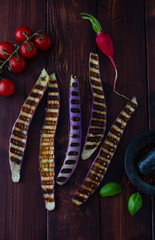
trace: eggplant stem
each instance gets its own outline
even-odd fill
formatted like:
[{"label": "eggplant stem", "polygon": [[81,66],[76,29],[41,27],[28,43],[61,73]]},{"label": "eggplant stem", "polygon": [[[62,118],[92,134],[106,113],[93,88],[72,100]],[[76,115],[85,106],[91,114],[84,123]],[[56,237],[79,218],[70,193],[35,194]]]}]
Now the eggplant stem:
[{"label": "eggplant stem", "polygon": [[122,97],[128,100],[130,99],[124,95],[119,93],[119,92],[116,91],[116,84],[118,77],[118,73],[116,65],[113,59],[113,57],[109,57],[110,60],[114,68],[115,72],[115,76],[113,88],[113,92]]}]

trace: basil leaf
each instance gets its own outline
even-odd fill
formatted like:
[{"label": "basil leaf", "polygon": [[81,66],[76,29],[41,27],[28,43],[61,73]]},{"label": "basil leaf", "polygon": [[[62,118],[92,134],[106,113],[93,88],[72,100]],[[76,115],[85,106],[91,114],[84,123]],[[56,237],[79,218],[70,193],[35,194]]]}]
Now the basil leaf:
[{"label": "basil leaf", "polygon": [[119,194],[122,190],[121,186],[117,183],[113,182],[110,182],[106,184],[100,189],[99,194],[99,195],[103,197],[112,196]]},{"label": "basil leaf", "polygon": [[141,195],[137,192],[138,193],[133,193],[130,197],[128,203],[128,209],[130,213],[132,216],[136,214],[140,209],[142,206],[142,199]]}]

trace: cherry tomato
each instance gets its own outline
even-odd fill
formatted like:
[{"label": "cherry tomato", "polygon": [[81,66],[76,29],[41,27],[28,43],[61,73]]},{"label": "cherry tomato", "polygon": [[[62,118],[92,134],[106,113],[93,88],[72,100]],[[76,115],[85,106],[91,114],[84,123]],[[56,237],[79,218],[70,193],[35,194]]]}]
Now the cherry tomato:
[{"label": "cherry tomato", "polygon": [[15,90],[15,86],[12,80],[8,79],[2,79],[0,82],[0,94],[3,96],[10,96],[14,94]]},{"label": "cherry tomato", "polygon": [[14,51],[14,45],[12,43],[5,41],[7,42],[1,42],[0,45],[0,57],[3,59],[7,59],[11,53],[12,54]]},{"label": "cherry tomato", "polygon": [[29,41],[27,43],[23,44],[20,48],[20,52],[22,56],[28,59],[31,59],[35,57],[37,53],[37,48],[35,44],[33,42]]},{"label": "cherry tomato", "polygon": [[52,40],[50,36],[51,35],[49,35],[45,33],[42,33],[38,35],[37,34],[34,40],[35,43],[38,48],[38,49],[42,50],[46,50],[50,48],[52,45]]},{"label": "cherry tomato", "polygon": [[32,32],[30,28],[26,26],[22,26],[18,28],[17,29],[15,33],[15,37],[17,41],[21,43],[25,41],[27,39],[25,35],[27,35],[27,37],[30,37],[32,34]]},{"label": "cherry tomato", "polygon": [[9,63],[9,67],[12,72],[22,72],[26,67],[26,62],[25,60],[22,56],[18,55],[14,55],[10,58]]}]

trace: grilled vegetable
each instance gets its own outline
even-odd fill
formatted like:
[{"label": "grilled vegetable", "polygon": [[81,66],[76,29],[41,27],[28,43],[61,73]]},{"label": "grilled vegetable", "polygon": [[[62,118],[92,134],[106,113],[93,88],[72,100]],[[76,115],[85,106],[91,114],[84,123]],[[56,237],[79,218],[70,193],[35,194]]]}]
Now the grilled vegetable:
[{"label": "grilled vegetable", "polygon": [[15,182],[19,182],[20,178],[20,174],[22,163],[24,156],[28,134],[28,130],[32,119],[36,109],[40,101],[44,94],[48,84],[50,78],[45,69],[43,69],[31,92],[22,107],[19,115],[13,127],[9,142],[9,160],[12,176],[12,181]]},{"label": "grilled vegetable", "polygon": [[58,120],[59,110],[59,93],[57,81],[54,73],[50,76],[50,80],[48,88],[48,99],[45,118],[41,132],[40,144],[39,151],[39,161],[40,169],[41,183],[42,191],[44,196],[45,204],[47,210],[53,210],[55,207],[55,198],[54,194],[55,178],[55,166],[54,141],[56,130]]},{"label": "grilled vegetable", "polygon": [[103,138],[105,132],[106,124],[106,106],[104,93],[99,69],[99,58],[97,54],[91,53],[90,52],[89,63],[89,78],[92,91],[92,108],[90,122],[89,126],[85,143],[82,154],[81,156],[83,160],[88,159],[94,152],[100,144]]},{"label": "grilled vegetable", "polygon": [[60,186],[61,185],[65,184],[69,179],[76,168],[80,156],[81,146],[81,109],[79,85],[79,81],[78,77],[72,75],[71,78],[70,82],[69,101],[70,122],[70,134],[69,139],[66,156],[63,164],[57,177],[57,182]]},{"label": "grilled vegetable", "polygon": [[134,96],[131,100],[125,107],[119,115],[112,126],[102,146],[98,155],[92,164],[88,173],[85,179],[80,187],[73,197],[73,201],[76,205],[80,205],[87,201],[87,200],[94,192],[97,188],[101,182],[107,170],[110,163],[115,152],[121,137],[129,120],[135,111],[138,105],[135,97]]},{"label": "grilled vegetable", "polygon": [[141,173],[146,176],[148,176],[152,173],[155,172],[155,148],[154,148],[145,155],[144,156],[141,160],[141,161],[138,162],[138,168]]}]

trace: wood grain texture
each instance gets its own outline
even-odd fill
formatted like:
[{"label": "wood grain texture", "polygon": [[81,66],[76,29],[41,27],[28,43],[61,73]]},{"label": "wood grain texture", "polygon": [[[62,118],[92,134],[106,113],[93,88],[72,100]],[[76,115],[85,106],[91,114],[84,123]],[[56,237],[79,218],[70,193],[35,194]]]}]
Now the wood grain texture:
[{"label": "wood grain texture", "polygon": [[[0,120],[0,204],[0,240],[104,240],[155,240],[155,200],[143,194],[143,207],[134,217],[130,216],[127,206],[130,195],[138,190],[132,186],[125,173],[124,166],[124,156],[128,145],[132,139],[145,130],[155,128],[155,90],[154,71],[155,11],[155,0],[69,0],[65,1],[59,0],[32,0],[26,1],[0,0],[0,41],[9,41],[16,43],[14,36],[17,26],[28,25],[34,32],[40,29],[50,34],[53,39],[53,48],[46,52],[38,52],[37,57],[27,62],[27,67],[24,72],[18,74],[6,72],[0,75],[12,78],[16,86],[16,92],[14,96],[7,98],[0,96],[1,109]],[[130,121],[104,179],[101,185],[111,181],[119,182],[124,190],[120,195],[110,198],[100,198],[97,191],[81,208],[73,204],[71,200],[74,194],[84,179],[92,162],[97,154],[96,152],[87,162],[80,159],[77,169],[66,185],[62,186],[56,185],[55,191],[56,201],[56,209],[52,212],[46,212],[40,185],[38,157],[40,132],[45,113],[46,94],[42,100],[35,115],[30,127],[27,146],[21,174],[21,182],[17,184],[12,183],[9,165],[8,153],[9,139],[12,127],[19,113],[21,107],[44,66],[49,74],[55,72],[60,90],[60,114],[55,141],[56,177],[65,157],[69,134],[69,108],[68,103],[70,78],[71,74],[79,75],[82,109],[82,145],[83,147],[88,127],[92,100],[91,91],[88,79],[89,75],[89,52],[99,53],[101,75],[107,106],[107,133],[115,119],[126,104],[126,100],[113,93],[114,70],[110,62],[97,47],[95,41],[95,34],[89,21],[83,20],[79,12],[85,12],[97,17],[105,31],[111,35],[114,43],[114,57],[119,73],[116,89],[130,98],[136,96],[139,106],[134,116]]]},{"label": "wood grain texture", "polygon": [[[121,141],[117,152],[112,161],[104,180],[102,184],[112,181],[120,183],[123,189],[122,193],[118,196],[109,199],[103,198],[100,199],[101,215],[101,239],[117,239],[121,240],[138,239],[151,239],[151,232],[150,228],[151,224],[150,219],[150,198],[143,195],[144,206],[138,214],[133,217],[131,217],[128,211],[128,200],[131,194],[137,191],[127,179],[124,169],[124,157],[126,149],[131,140],[137,135],[148,128],[147,117],[147,105],[142,99],[143,97],[147,103],[147,98],[146,63],[145,40],[144,9],[145,11],[144,1],[98,1],[98,19],[107,32],[112,36],[114,44],[114,58],[118,67],[119,77],[118,76],[117,87],[118,91],[130,97],[134,95],[136,96],[139,105],[137,111],[128,126]],[[107,97],[108,121],[107,129],[111,126],[113,119],[117,116],[121,109],[125,104],[125,100],[117,96],[112,93],[112,88],[114,77],[114,71],[108,59],[103,57],[103,54],[100,54],[100,58],[106,60],[106,67],[108,64],[109,72],[104,73],[104,78],[107,83],[108,89],[104,91],[109,93]],[[142,219],[144,214],[147,220],[145,226]]]},{"label": "wood grain texture", "polygon": [[[1,214],[0,223],[0,240],[9,240],[13,239],[18,240],[35,239],[39,240],[46,239],[47,234],[46,227],[46,212],[44,208],[44,204],[40,187],[40,183],[38,167],[38,146],[42,116],[40,116],[42,109],[38,110],[31,124],[26,151],[21,174],[21,182],[16,184],[12,183],[11,179],[11,175],[9,167],[8,154],[9,139],[12,127],[19,113],[21,107],[37,79],[42,69],[46,63],[45,54],[38,54],[38,57],[28,62],[26,70],[22,73],[18,74],[12,73],[4,73],[3,75],[9,77],[14,81],[16,88],[16,92],[14,96],[7,98],[0,96],[1,110],[0,123],[1,121],[0,138],[0,153],[1,157],[0,166],[0,210]],[[14,35],[16,28],[22,25],[27,25],[31,27],[32,31],[35,31],[41,28],[45,30],[46,22],[46,14],[45,1],[40,1],[39,5],[37,1],[16,1],[9,0],[5,1],[0,1],[0,15],[1,21],[0,26],[1,32],[0,37],[0,41],[9,41],[13,43],[17,43],[15,40]]]},{"label": "wood grain texture", "polygon": [[[147,69],[148,89],[148,104],[149,124],[149,129],[154,129],[155,127],[155,85],[154,76],[155,72],[154,65],[155,57],[154,53],[155,49],[154,43],[155,39],[154,28],[155,30],[155,17],[154,19],[155,11],[155,1],[153,0],[150,1],[146,0],[145,6],[146,6],[146,36],[147,56],[147,64],[148,68]],[[155,198],[153,197],[151,198],[152,212],[151,218],[152,222],[152,239],[154,240],[155,238]]]},{"label": "wood grain texture", "polygon": [[147,55],[147,63],[148,69],[147,67],[148,86],[148,91],[149,117],[149,125],[150,129],[154,129],[155,127],[155,110],[154,112],[155,104],[155,89],[154,76],[155,72],[154,67],[155,55],[153,54],[155,50],[154,42],[155,40],[155,36],[154,32],[155,24],[154,14],[155,8],[155,1],[151,0],[152,1],[148,1],[146,0],[146,37]]},{"label": "wood grain texture", "polygon": [[[67,148],[69,128],[68,109],[69,109],[68,102],[69,85],[71,73],[79,76],[81,94],[82,110],[82,124],[85,136],[89,120],[91,101],[91,93],[88,79],[89,73],[88,69],[89,67],[89,55],[90,51],[95,51],[96,46],[94,41],[91,40],[94,34],[87,26],[80,16],[80,12],[88,11],[95,15],[96,7],[96,1],[89,1],[85,0],[80,2],[76,0],[62,1],[56,0],[58,1],[48,1],[48,31],[53,33],[54,43],[53,53],[48,57],[48,67],[49,71],[55,71],[58,80],[60,91],[60,114],[55,145],[56,143],[56,176],[63,162]],[[65,240],[66,239],[70,240],[75,239],[86,240],[84,239],[92,240],[100,238],[99,225],[99,213],[98,196],[95,196],[89,205],[79,208],[72,204],[72,197],[78,185],[80,185],[88,169],[90,163],[85,163],[80,159],[76,170],[70,180],[63,186],[56,186],[56,209],[52,214],[48,212],[48,239],[56,240],[57,239]]]}]

